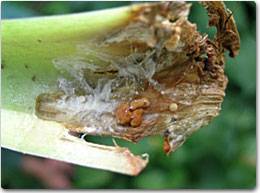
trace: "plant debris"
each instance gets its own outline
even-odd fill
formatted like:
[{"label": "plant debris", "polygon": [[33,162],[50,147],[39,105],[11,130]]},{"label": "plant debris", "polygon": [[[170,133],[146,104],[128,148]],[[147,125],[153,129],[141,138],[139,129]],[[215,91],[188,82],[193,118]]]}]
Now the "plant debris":
[{"label": "plant debris", "polygon": [[[224,52],[228,49],[230,57],[235,57],[238,53],[240,46],[239,36],[233,16],[225,7],[224,2],[202,2],[208,12],[209,18],[209,25],[218,28],[214,40],[209,39],[207,35],[201,35],[197,30],[196,25],[188,21],[189,10],[191,5],[184,2],[173,2],[151,3],[133,6],[131,20],[127,24],[100,38],[96,39],[90,50],[84,44],[81,48],[85,49],[85,58],[73,57],[54,61],[56,67],[70,74],[70,78],[62,78],[58,80],[58,91],[42,94],[37,97],[36,106],[36,115],[40,118],[60,122],[69,130],[90,135],[108,135],[136,142],[147,136],[161,134],[164,138],[164,151],[168,154],[176,150],[196,130],[206,125],[219,114],[224,97],[227,83],[227,78],[224,73]],[[90,54],[95,56],[96,63],[89,59]]]}]

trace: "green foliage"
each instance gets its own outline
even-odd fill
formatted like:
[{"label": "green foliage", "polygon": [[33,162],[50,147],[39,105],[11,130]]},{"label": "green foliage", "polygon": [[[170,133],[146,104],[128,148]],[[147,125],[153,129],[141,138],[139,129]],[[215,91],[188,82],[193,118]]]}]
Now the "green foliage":
[{"label": "green foliage", "polygon": [[111,172],[105,171],[101,171],[93,169],[82,167],[76,167],[76,171],[74,172],[78,175],[75,175],[74,180],[74,184],[75,188],[89,188],[89,189],[98,187],[102,188],[106,185],[111,182],[111,179],[113,175]]},{"label": "green foliage", "polygon": [[[162,141],[160,137],[151,137],[143,140],[137,144],[133,144],[120,140],[116,140],[120,146],[128,146],[135,153],[142,153],[147,152],[150,156],[150,162],[147,168],[137,177],[131,177],[103,171],[75,166],[75,172],[72,185],[76,188],[135,188],[158,189],[183,188],[252,188],[256,187],[256,6],[254,2],[226,2],[227,6],[232,10],[237,23],[241,38],[241,50],[239,56],[234,59],[228,58],[226,64],[226,73],[229,77],[229,81],[225,100],[223,104],[221,114],[208,126],[203,128],[192,136],[183,146],[170,156],[165,156],[162,151]],[[107,8],[130,4],[131,2],[39,2],[4,2],[2,5],[2,17],[7,18],[14,17],[14,12],[16,17],[61,14]],[[2,186],[13,188],[29,188],[42,187],[39,182],[31,177],[26,176],[21,170],[16,169],[17,173],[7,169],[2,171]],[[209,33],[211,38],[216,30],[213,28],[207,29],[207,14],[199,4],[193,2],[192,12],[190,17],[191,21],[196,22],[200,31]],[[87,140],[105,144],[112,144],[111,138],[104,138],[92,137]],[[5,159],[13,160],[14,156],[6,156]],[[2,164],[2,168],[7,166]]]}]

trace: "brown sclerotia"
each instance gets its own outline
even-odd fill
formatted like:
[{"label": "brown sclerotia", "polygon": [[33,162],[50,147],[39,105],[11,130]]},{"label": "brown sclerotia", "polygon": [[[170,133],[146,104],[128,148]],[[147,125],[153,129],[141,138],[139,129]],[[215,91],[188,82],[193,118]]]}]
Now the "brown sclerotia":
[{"label": "brown sclerotia", "polygon": [[130,104],[129,104],[126,102],[124,102],[119,105],[118,106],[115,111],[115,117],[118,124],[127,126],[131,125],[133,127],[137,127],[141,125],[143,117],[144,110],[142,109],[147,107],[151,104],[150,103],[146,98],[142,98],[140,99],[136,99],[130,102]]},{"label": "brown sclerotia", "polygon": [[116,110],[115,113],[118,124],[124,125],[129,124],[132,118],[132,112],[131,112],[128,104],[127,103],[123,103],[119,105]]},{"label": "brown sclerotia", "polygon": [[36,102],[36,115],[40,118],[59,122],[65,125],[68,129],[92,135],[108,135],[136,142],[147,136],[161,134],[164,138],[164,151],[168,154],[178,148],[196,130],[206,125],[219,114],[224,97],[228,80],[224,73],[225,60],[224,53],[226,49],[232,58],[238,54],[240,46],[239,36],[233,16],[225,7],[224,2],[214,1],[208,1],[202,2],[208,13],[210,26],[215,26],[217,30],[215,38],[210,40],[206,35],[199,34],[196,25],[189,22],[187,18],[189,13],[190,4],[178,1],[174,2],[150,3],[133,7],[132,16],[128,23],[99,39],[95,49],[101,49],[103,56],[107,53],[109,57],[101,59],[107,66],[92,68],[87,68],[88,62],[82,70],[81,77],[71,82],[68,81],[60,87],[58,92],[52,92],[39,95]]}]

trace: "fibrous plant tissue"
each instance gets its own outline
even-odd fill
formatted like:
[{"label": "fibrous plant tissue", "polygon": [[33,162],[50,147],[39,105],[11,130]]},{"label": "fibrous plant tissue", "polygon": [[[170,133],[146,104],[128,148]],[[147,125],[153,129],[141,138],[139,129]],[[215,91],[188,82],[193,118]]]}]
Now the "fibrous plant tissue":
[{"label": "fibrous plant tissue", "polygon": [[75,55],[54,59],[53,64],[65,75],[57,80],[57,90],[40,94],[36,101],[36,114],[39,118],[59,122],[71,131],[91,135],[107,135],[137,142],[144,137],[152,135],[162,135],[164,139],[164,150],[167,154],[177,149],[195,131],[208,123],[219,114],[224,97],[227,83],[227,78],[224,73],[224,52],[228,50],[230,57],[235,57],[238,53],[240,45],[238,32],[232,14],[227,10],[222,2],[201,2],[208,12],[210,26],[216,26],[217,32],[214,39],[209,39],[207,35],[198,33],[196,25],[187,20],[191,5],[184,2],[173,2],[151,3],[134,6],[128,23],[102,36],[78,45]]}]

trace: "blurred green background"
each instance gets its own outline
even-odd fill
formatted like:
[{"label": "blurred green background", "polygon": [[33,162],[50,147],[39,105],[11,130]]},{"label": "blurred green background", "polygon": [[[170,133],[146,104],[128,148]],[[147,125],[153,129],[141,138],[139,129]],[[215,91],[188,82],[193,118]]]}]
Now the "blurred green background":
[{"label": "blurred green background", "polygon": [[[142,153],[147,152],[150,156],[150,161],[147,168],[137,177],[131,177],[104,171],[76,166],[72,180],[73,188],[136,188],[161,189],[184,188],[188,189],[193,188],[209,189],[228,188],[254,188],[256,185],[256,6],[255,2],[226,2],[227,7],[232,10],[236,21],[241,38],[241,47],[240,54],[234,59],[227,57],[226,67],[226,71],[229,81],[225,99],[222,108],[221,114],[210,123],[210,125],[201,129],[188,139],[186,143],[174,153],[167,157],[162,150],[162,140],[160,136],[147,138],[141,141],[137,144],[132,144],[118,139],[117,142],[120,146],[128,146],[135,153]],[[73,13],[108,8],[132,4],[133,2],[43,2],[6,2],[2,3],[2,18],[17,18],[59,14]],[[2,188],[45,188],[43,184],[34,177],[25,174],[15,162],[21,157],[21,154],[16,153],[2,149]],[[200,4],[196,2],[192,2],[190,21],[197,23],[199,31],[209,33],[212,38],[216,29],[207,28],[208,17],[205,11]],[[112,144],[111,138],[88,137],[88,140],[104,144]]]}]

